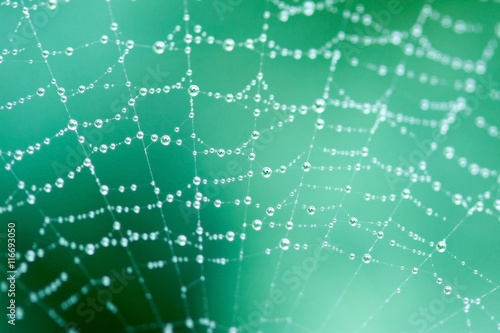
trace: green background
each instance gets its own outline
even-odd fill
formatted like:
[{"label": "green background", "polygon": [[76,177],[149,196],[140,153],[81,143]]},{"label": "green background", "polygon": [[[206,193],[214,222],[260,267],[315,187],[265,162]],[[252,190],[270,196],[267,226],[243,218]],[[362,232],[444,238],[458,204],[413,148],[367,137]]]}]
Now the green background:
[{"label": "green background", "polygon": [[[19,310],[15,328],[2,322],[2,332],[57,332],[72,331],[91,332],[167,332],[171,324],[175,331],[254,332],[491,332],[500,327],[499,266],[499,135],[488,135],[488,126],[498,126],[499,57],[494,46],[484,74],[459,70],[425,57],[405,55],[403,45],[431,43],[433,48],[463,61],[480,59],[488,43],[498,45],[499,35],[495,35],[500,9],[497,1],[428,1],[435,11],[466,22],[479,32],[460,34],[429,18],[423,26],[424,39],[408,36],[426,1],[347,1],[333,4],[337,14],[318,9],[310,16],[299,13],[282,22],[278,13],[292,5],[300,11],[308,4],[296,1],[81,1],[61,2],[52,11],[45,2],[25,1],[31,18],[22,14],[23,3],[3,2],[0,8],[2,62],[0,66],[0,157],[3,165],[12,165],[0,171],[0,220],[6,231],[8,221],[15,221],[18,271],[16,302]],[[111,278],[128,268],[130,279],[120,292],[112,293],[111,309],[96,310],[94,319],[77,311],[78,306],[110,288],[102,284],[103,275]],[[323,96],[332,60],[321,52],[314,60],[307,57],[308,49],[320,49],[340,32],[374,40],[371,46],[342,40],[327,49],[341,51],[327,96]],[[449,111],[422,110],[420,101],[455,102],[462,97],[468,106],[459,112],[449,131],[440,137],[438,128],[422,125],[448,118]],[[382,28],[375,32],[361,23],[342,18],[342,13],[362,10]],[[65,272],[69,279],[36,303],[32,299]],[[272,54],[271,40],[282,49],[303,51],[302,59]],[[151,45],[175,31],[170,48],[157,55]],[[435,243],[448,236],[446,251],[427,258],[411,251],[433,253]],[[401,46],[379,41],[397,30],[404,35]],[[186,205],[199,190],[206,198],[199,211]],[[186,28],[202,42],[192,42],[189,57],[184,52]],[[474,78],[477,90],[468,93],[453,86]],[[78,135],[85,136],[85,143],[79,145],[76,132],[66,129],[70,117],[78,121]],[[420,72],[441,79],[439,86],[418,82]],[[320,115],[311,108],[316,98],[326,98],[327,109]],[[414,79],[394,74],[398,63],[415,72]],[[138,89],[171,87],[170,91],[141,96]],[[491,171],[487,178],[471,174],[471,163]],[[198,226],[202,226],[203,264],[198,264]],[[150,139],[152,134],[171,136],[168,147]],[[134,240],[133,233],[156,233],[156,240]],[[348,100],[371,107],[368,113],[341,102]],[[116,149],[92,153],[93,146],[117,144]],[[191,99],[187,91],[191,79],[201,92]],[[139,125],[145,138],[125,145],[125,137],[135,138]],[[464,313],[464,297],[481,300]],[[240,92],[244,98],[227,103],[223,96]],[[230,53],[221,44],[228,37],[237,45]],[[456,192],[464,196],[464,205],[455,205],[451,199]],[[388,74],[381,77],[371,66],[386,65]],[[284,236],[292,245],[286,252],[277,246]],[[258,41],[264,24],[268,24],[266,44]],[[448,160],[443,153],[446,146],[454,147],[455,156]],[[111,189],[106,197],[100,194],[97,180]],[[467,217],[467,210],[480,202],[485,207]],[[116,239],[117,246],[103,247],[102,238]],[[91,256],[84,249],[88,243],[100,245]],[[94,172],[82,165],[86,154],[91,158]],[[30,263],[28,250],[45,252]],[[260,232],[250,226],[256,218],[264,221]],[[61,102],[56,86],[65,88],[66,104]],[[197,189],[193,182],[195,174],[207,182]],[[128,39],[135,43],[120,64]],[[325,120],[325,129],[314,129],[318,116]],[[174,242],[180,234],[188,238],[186,247]],[[370,251],[373,262],[363,265],[361,257]],[[242,45],[248,38],[255,39],[253,51]],[[8,302],[5,282],[1,283],[3,305]],[[489,125],[479,129],[476,117],[484,117]],[[260,174],[265,166],[274,170],[268,179]],[[165,261],[164,267],[151,269],[149,262]],[[452,295],[443,295],[443,285],[453,285]],[[101,129],[92,125],[96,119],[108,120]],[[410,187],[412,196],[405,200],[400,193]],[[27,204],[29,193],[36,194],[36,204]],[[53,185],[58,177],[66,181],[61,189]],[[301,168],[306,160],[313,166],[308,173]],[[66,308],[65,302],[76,295],[76,303]],[[63,53],[68,45],[75,49],[70,57]],[[14,158],[16,149],[25,153],[20,161]],[[351,227],[348,218],[357,217],[359,225]],[[434,180],[443,184],[439,191],[432,190]],[[32,155],[26,151],[37,143],[41,145]],[[268,206],[276,208],[273,216],[265,216]],[[51,51],[46,64],[40,50]],[[253,130],[261,132],[258,140],[250,139]],[[426,160],[426,170],[418,169],[421,158]],[[225,149],[223,158],[209,151]],[[46,89],[43,97],[35,95],[40,86]],[[120,232],[113,229],[114,220],[121,222]],[[289,219],[295,224],[291,231],[284,227]],[[53,184],[49,194],[42,189],[46,183]],[[310,205],[317,207],[313,216],[306,212]],[[468,160],[466,167],[459,166],[460,156]],[[147,209],[161,199],[163,207]],[[106,45],[99,41],[102,35],[110,36]],[[130,97],[137,97],[134,107],[127,104]],[[230,183],[213,183],[220,178],[230,179]],[[436,151],[429,150],[430,141],[436,141]],[[379,240],[373,233],[383,230],[384,236]],[[167,194],[175,194],[174,202],[166,201]],[[236,235],[231,242],[226,236],[230,230]],[[109,29],[112,22],[118,23],[117,32]],[[119,245],[122,238],[129,239],[127,247]],[[62,238],[76,247],[60,245]],[[251,162],[248,157],[253,148],[256,158]],[[200,24],[205,35],[193,31]],[[369,147],[367,156],[361,155],[362,147]],[[304,115],[298,111],[303,104],[308,110]],[[439,217],[425,214],[428,207]],[[207,43],[207,36],[214,36],[214,44]],[[258,90],[263,100],[253,101]],[[6,255],[0,267],[6,272]],[[218,199],[223,202],[219,209],[213,203]],[[77,90],[80,85],[87,87],[83,94]],[[191,101],[195,116],[189,118]],[[0,245],[6,250],[6,234]],[[118,212],[118,205],[131,211]],[[264,81],[256,79],[261,69]],[[366,193],[377,197],[366,201]],[[243,203],[248,194],[252,204]],[[354,56],[360,63],[351,65]],[[317,251],[326,240],[327,247]],[[29,30],[34,25],[36,37]]]}]

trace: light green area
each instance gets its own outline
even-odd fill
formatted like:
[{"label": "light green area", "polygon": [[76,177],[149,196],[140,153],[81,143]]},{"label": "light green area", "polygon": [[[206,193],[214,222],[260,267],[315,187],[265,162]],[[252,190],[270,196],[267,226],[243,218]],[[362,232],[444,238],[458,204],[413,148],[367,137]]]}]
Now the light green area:
[{"label": "light green area", "polygon": [[[490,332],[500,329],[499,156],[498,116],[500,80],[498,48],[500,4],[496,1],[319,1],[314,13],[305,14],[315,4],[310,1],[217,0],[61,1],[51,11],[49,1],[1,2],[0,127],[0,186],[0,223],[16,222],[17,271],[27,270],[17,278],[16,303],[19,310],[15,328],[2,321],[0,332],[61,332],[72,325],[82,332],[294,332]],[[454,111],[431,108],[448,103],[463,105]],[[323,113],[313,110],[318,98],[327,102]],[[164,52],[153,52],[153,45],[162,40],[166,45]],[[3,305],[8,303],[5,280],[1,284]],[[446,249],[440,253],[435,246],[446,237]],[[284,22],[288,6],[298,11]],[[419,16],[423,23],[422,36],[416,32]],[[76,131],[67,128],[71,118],[77,122]],[[98,302],[112,296],[107,309]],[[449,121],[449,129],[439,133],[444,120]],[[161,143],[163,135],[171,137],[168,146]],[[426,18],[425,2],[434,13]],[[2,251],[6,250],[6,237],[0,238]],[[6,260],[2,255],[1,270],[6,273]],[[88,299],[98,297],[94,310]],[[29,204],[29,194],[37,196],[34,204]],[[28,7],[29,18],[23,13],[22,6]],[[371,16],[372,24],[361,23]]]}]

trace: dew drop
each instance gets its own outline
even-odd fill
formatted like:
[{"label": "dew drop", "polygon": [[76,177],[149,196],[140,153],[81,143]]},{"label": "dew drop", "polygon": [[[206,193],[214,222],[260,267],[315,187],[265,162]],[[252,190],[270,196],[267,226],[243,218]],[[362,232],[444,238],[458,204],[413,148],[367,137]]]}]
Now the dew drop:
[{"label": "dew drop", "polygon": [[181,246],[185,246],[187,242],[187,237],[184,235],[179,235],[177,238],[176,242]]},{"label": "dew drop", "polygon": [[223,46],[224,50],[228,51],[229,52],[233,50],[235,46],[235,44],[234,40],[228,38],[223,42]]},{"label": "dew drop", "polygon": [[100,188],[100,193],[105,196],[109,193],[109,187],[106,185],[101,185]]},{"label": "dew drop", "polygon": [[326,104],[324,100],[324,99],[319,98],[317,99],[316,99],[313,105],[313,110],[318,113],[323,113],[325,109]]},{"label": "dew drop", "polygon": [[261,230],[262,226],[262,221],[258,219],[255,219],[252,223],[252,225],[253,229],[257,231]]},{"label": "dew drop", "polygon": [[362,261],[366,264],[370,263],[371,261],[371,255],[369,254],[364,254],[362,258]]},{"label": "dew drop", "polygon": [[315,125],[316,129],[320,130],[324,128],[325,122],[323,119],[318,119],[315,121]]},{"label": "dew drop", "polygon": [[166,47],[165,43],[162,41],[156,41],[153,45],[153,51],[157,54],[162,54],[164,51]]},{"label": "dew drop", "polygon": [[89,243],[90,244],[87,244],[85,248],[85,252],[89,255],[93,255],[95,252],[95,246],[93,244]]},{"label": "dew drop", "polygon": [[76,130],[78,124],[76,120],[72,119],[70,119],[67,126],[69,130],[73,130],[72,131]]},{"label": "dew drop", "polygon": [[163,135],[160,140],[161,143],[166,146],[170,144],[171,140],[170,136],[166,135]]},{"label": "dew drop", "polygon": [[445,252],[447,246],[445,240],[441,240],[443,241],[439,241],[436,245],[436,250],[441,253]]},{"label": "dew drop", "polygon": [[188,88],[188,92],[190,96],[194,97],[198,95],[199,93],[199,87],[196,85],[192,85]]},{"label": "dew drop", "polygon": [[268,167],[264,167],[262,171],[262,174],[264,178],[268,178],[270,177],[272,173],[272,169]]},{"label": "dew drop", "polygon": [[279,244],[279,247],[283,250],[288,250],[290,246],[290,242],[287,238],[283,238],[283,240],[282,238]]}]

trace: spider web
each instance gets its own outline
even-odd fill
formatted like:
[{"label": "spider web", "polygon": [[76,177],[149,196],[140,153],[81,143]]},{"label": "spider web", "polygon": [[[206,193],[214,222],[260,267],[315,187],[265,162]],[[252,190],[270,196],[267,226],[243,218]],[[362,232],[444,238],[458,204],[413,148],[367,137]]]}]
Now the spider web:
[{"label": "spider web", "polygon": [[[498,234],[500,230],[499,115],[498,1],[313,1],[243,0],[185,1],[1,1],[2,37],[0,107],[0,158],[5,168],[0,173],[0,220],[5,231],[9,222],[16,223],[16,327],[4,322],[2,331],[79,332],[425,332],[500,331]],[[0,284],[2,295],[8,295],[9,285],[5,279]],[[2,231],[1,245],[7,250],[7,233]],[[0,270],[9,272],[6,254]]]}]

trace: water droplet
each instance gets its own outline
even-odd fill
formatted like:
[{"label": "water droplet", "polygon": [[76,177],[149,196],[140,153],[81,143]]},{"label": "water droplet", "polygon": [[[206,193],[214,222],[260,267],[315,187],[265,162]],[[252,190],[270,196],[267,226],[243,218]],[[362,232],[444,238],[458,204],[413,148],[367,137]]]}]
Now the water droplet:
[{"label": "water droplet", "polygon": [[316,208],[315,207],[311,205],[312,206],[308,206],[307,211],[308,214],[310,215],[314,215],[314,214],[316,210]]},{"label": "water droplet", "polygon": [[279,245],[282,250],[288,250],[290,246],[290,241],[286,238],[284,238],[280,241]]},{"label": "water droplet", "polygon": [[177,238],[176,242],[181,246],[185,246],[187,242],[187,237],[184,235],[179,235]]},{"label": "water droplet", "polygon": [[100,188],[100,193],[105,196],[107,195],[109,191],[109,187],[106,185],[101,185]]},{"label": "water droplet", "polygon": [[107,287],[110,286],[111,282],[111,279],[107,276],[103,276],[102,281],[101,279],[103,286]]},{"label": "water droplet", "polygon": [[24,152],[20,150],[16,150],[14,153],[14,159],[20,161],[22,158],[24,153],[22,153]]},{"label": "water droplet", "polygon": [[37,91],[37,95],[41,97],[42,96],[45,94],[45,89],[43,88],[39,88]]},{"label": "water droplet", "polygon": [[262,174],[264,178],[268,178],[270,177],[272,173],[272,169],[268,167],[264,167],[262,171]]},{"label": "water droplet", "polygon": [[36,198],[33,194],[29,194],[27,200],[28,203],[32,205],[35,203],[36,199]]},{"label": "water droplet", "polygon": [[33,262],[35,260],[36,256],[34,251],[32,250],[28,250],[26,254],[26,260],[29,262]]},{"label": "water droplet", "polygon": [[371,255],[369,254],[364,254],[362,258],[362,261],[366,264],[370,263],[371,261]]},{"label": "water droplet", "polygon": [[320,130],[324,128],[325,122],[323,119],[317,119],[315,123],[315,125],[316,129]]},{"label": "water droplet", "polygon": [[275,211],[276,210],[272,207],[268,207],[266,210],[266,214],[269,216],[273,216]]},{"label": "water droplet", "polygon": [[444,148],[444,155],[446,159],[452,159],[454,157],[455,151],[453,147],[449,146],[448,146]]},{"label": "water droplet", "polygon": [[310,16],[314,14],[315,8],[315,3],[312,1],[305,1],[303,5],[303,12],[305,16]]},{"label": "water droplet", "polygon": [[304,162],[302,166],[303,171],[305,172],[309,172],[311,168],[311,164],[308,162]]},{"label": "water droplet", "polygon": [[158,54],[162,54],[164,51],[166,47],[165,43],[162,41],[156,41],[153,45],[153,51]]},{"label": "water droplet", "polygon": [[235,233],[232,231],[228,231],[226,234],[226,239],[231,242],[233,241],[235,237]]},{"label": "water droplet", "polygon": [[64,184],[64,179],[60,178],[58,178],[55,183],[55,184],[58,188],[62,188]]},{"label": "water droplet", "polygon": [[286,229],[288,230],[292,230],[293,228],[293,222],[291,221],[287,221],[285,225]]},{"label": "water droplet", "polygon": [[199,87],[196,85],[192,85],[188,88],[188,92],[190,96],[194,97],[198,95],[199,93]]},{"label": "water droplet", "polygon": [[166,135],[163,135],[160,140],[161,143],[166,146],[170,144],[171,140],[170,136]]},{"label": "water droplet", "polygon": [[351,217],[349,221],[349,224],[352,226],[356,226],[358,221],[356,217]]},{"label": "water droplet", "polygon": [[450,295],[452,291],[452,287],[448,285],[444,287],[443,291],[446,295]]},{"label": "water droplet", "polygon": [[90,244],[87,244],[85,248],[85,252],[89,255],[93,255],[95,251],[95,246],[93,244],[89,243]]},{"label": "water droplet", "polygon": [[199,253],[196,257],[196,259],[197,263],[202,264],[204,261],[204,256],[200,254]]},{"label": "water droplet", "polygon": [[235,45],[235,44],[234,40],[228,38],[223,42],[223,46],[224,50],[228,51],[229,52],[233,50]]},{"label": "water droplet", "polygon": [[78,124],[76,120],[72,119],[70,119],[67,126],[69,130],[74,130],[72,131],[76,130]]},{"label": "water droplet", "polygon": [[55,10],[57,7],[58,0],[48,0],[47,3],[47,7],[51,10]]},{"label": "water droplet", "polygon": [[447,246],[445,240],[441,240],[443,241],[439,241],[436,245],[436,250],[441,253],[445,252]]},{"label": "water droplet", "polygon": [[65,50],[66,55],[71,56],[73,53],[74,49],[71,47],[67,47]]},{"label": "water droplet", "polygon": [[252,224],[253,229],[257,231],[261,230],[262,226],[262,221],[258,219],[257,219],[253,221]]},{"label": "water droplet", "polygon": [[313,105],[313,110],[318,113],[323,113],[325,109],[326,104],[324,100],[324,99],[319,98],[317,99],[316,99]]}]

